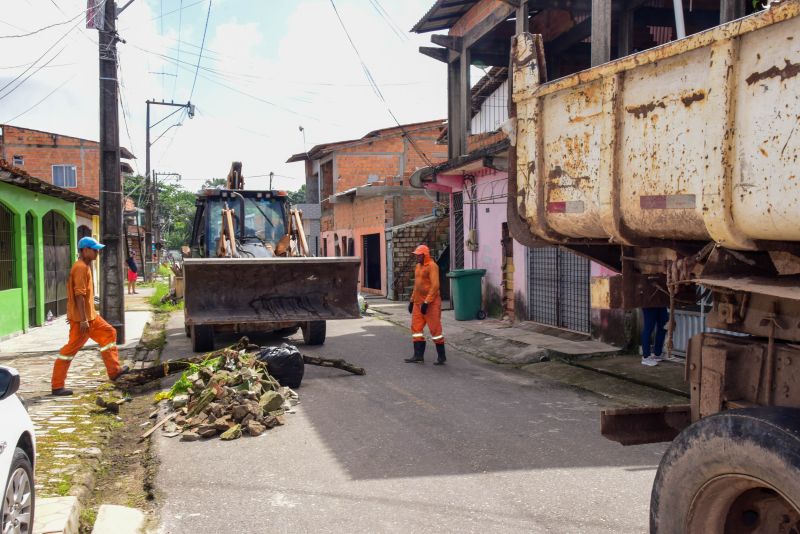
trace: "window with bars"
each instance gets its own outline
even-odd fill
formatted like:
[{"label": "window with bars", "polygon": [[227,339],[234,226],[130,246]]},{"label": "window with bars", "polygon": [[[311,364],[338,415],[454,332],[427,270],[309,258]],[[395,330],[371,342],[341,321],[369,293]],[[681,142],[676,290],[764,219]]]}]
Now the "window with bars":
[{"label": "window with bars", "polygon": [[0,291],[18,287],[15,276],[16,268],[16,260],[14,247],[13,216],[12,212],[0,203]]},{"label": "window with bars", "polygon": [[17,167],[20,167],[24,165],[24,157],[21,155],[13,155],[12,160],[13,165]]},{"label": "window with bars", "polygon": [[54,185],[65,188],[77,188],[77,182],[76,167],[73,165],[52,165],[52,176]]}]

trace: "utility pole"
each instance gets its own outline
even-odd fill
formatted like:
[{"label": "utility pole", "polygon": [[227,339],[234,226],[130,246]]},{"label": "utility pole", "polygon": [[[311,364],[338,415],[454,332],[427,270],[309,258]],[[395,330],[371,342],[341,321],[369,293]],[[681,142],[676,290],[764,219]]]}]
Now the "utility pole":
[{"label": "utility pole", "polygon": [[168,172],[159,172],[153,171],[152,175],[154,184],[153,191],[154,192],[152,218],[155,221],[154,232],[156,243],[160,243],[162,238],[162,223],[160,215],[160,210],[158,186],[158,180],[159,176],[166,177],[177,177],[179,181],[181,177],[180,173]]},{"label": "utility pole", "polygon": [[117,60],[116,5],[113,0],[107,0],[103,6],[104,16],[103,25],[99,28],[99,96],[100,118],[100,224],[101,242],[105,244],[100,278],[101,314],[117,330],[117,343],[125,343],[123,244],[123,201],[120,162],[117,71]]},{"label": "utility pole", "polygon": [[[189,118],[194,118],[195,106],[190,102],[183,104],[178,103],[152,100],[146,100],[146,179],[145,234],[147,257],[150,261],[152,267],[152,261],[154,244],[153,235],[154,211],[157,211],[157,186],[156,181],[151,173],[151,162],[150,149],[168,130],[180,124],[178,123],[174,124],[162,132],[156,140],[151,142],[150,137],[150,130],[174,114],[169,114],[154,124],[150,125],[150,105],[158,105],[179,108],[185,108],[188,112]],[[145,270],[144,277],[146,282],[152,280],[152,273],[147,267],[147,261],[145,261]],[[158,243],[159,236],[156,236],[156,243]]]}]

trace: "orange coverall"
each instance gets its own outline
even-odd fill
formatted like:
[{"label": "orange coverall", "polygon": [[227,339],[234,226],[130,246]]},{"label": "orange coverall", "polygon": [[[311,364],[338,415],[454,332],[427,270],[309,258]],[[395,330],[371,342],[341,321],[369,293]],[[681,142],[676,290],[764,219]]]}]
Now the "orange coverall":
[{"label": "orange coverall", "polygon": [[[413,342],[425,341],[424,328],[427,323],[434,344],[440,345],[446,343],[442,332],[441,315],[441,303],[439,273],[438,266],[426,251],[423,264],[416,264],[414,288],[411,298],[413,305],[411,328]],[[428,303],[427,314],[422,314],[421,307],[422,303]]]},{"label": "orange coverall", "polygon": [[[94,306],[94,289],[92,273],[88,265],[83,261],[79,259],[71,268],[67,284],[67,319],[70,325],[69,339],[66,345],[61,348],[53,369],[51,384],[53,390],[63,388],[72,359],[90,338],[98,343],[100,353],[104,362],[109,378],[114,379],[121,371],[116,340],[116,330],[97,313]],[[85,316],[89,323],[89,331],[83,335],[80,330],[81,317],[76,298],[79,294],[84,296],[85,310]]]}]

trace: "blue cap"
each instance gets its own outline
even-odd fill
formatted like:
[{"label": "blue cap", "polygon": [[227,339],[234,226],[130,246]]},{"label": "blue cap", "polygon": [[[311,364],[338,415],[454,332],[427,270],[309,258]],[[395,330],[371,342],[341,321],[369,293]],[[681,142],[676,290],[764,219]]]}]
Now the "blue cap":
[{"label": "blue cap", "polygon": [[80,250],[85,248],[89,248],[97,250],[104,249],[105,245],[98,243],[98,241],[91,237],[84,237],[79,240],[77,247],[79,251]]}]

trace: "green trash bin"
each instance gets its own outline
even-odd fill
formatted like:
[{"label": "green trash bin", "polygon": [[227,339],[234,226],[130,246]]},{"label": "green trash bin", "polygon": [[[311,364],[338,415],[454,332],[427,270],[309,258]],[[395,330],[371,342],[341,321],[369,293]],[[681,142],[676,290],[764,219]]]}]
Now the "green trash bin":
[{"label": "green trash bin", "polygon": [[447,273],[447,277],[452,280],[452,295],[454,303],[454,309],[455,319],[461,321],[479,319],[485,318],[485,313],[481,310],[482,298],[481,278],[486,274],[486,269],[459,269]]}]

